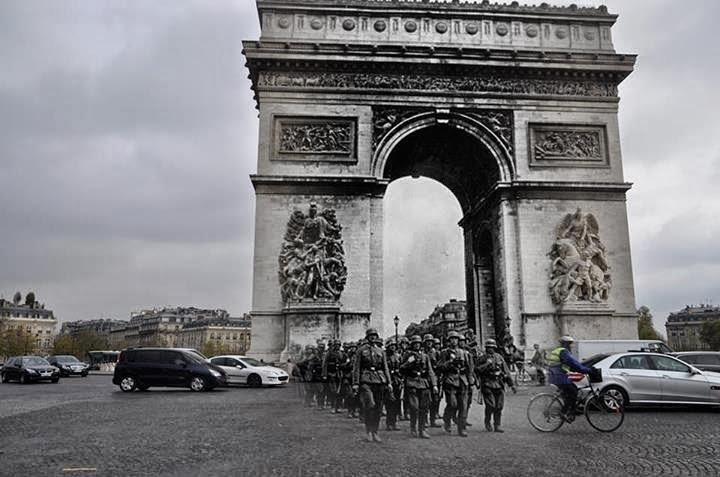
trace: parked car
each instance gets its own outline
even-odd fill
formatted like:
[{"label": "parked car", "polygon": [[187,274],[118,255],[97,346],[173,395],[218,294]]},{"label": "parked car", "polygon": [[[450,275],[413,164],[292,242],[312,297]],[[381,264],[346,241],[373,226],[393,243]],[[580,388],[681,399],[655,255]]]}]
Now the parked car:
[{"label": "parked car", "polygon": [[224,370],[228,377],[228,384],[246,384],[250,386],[274,385],[274,386],[287,384],[289,379],[288,374],[282,369],[270,366],[251,358],[238,355],[223,355],[210,358],[210,362],[218,366]]},{"label": "parked car", "polygon": [[707,371],[720,372],[720,352],[701,352],[679,352],[672,354],[676,357],[688,364],[703,371]]},{"label": "parked car", "polygon": [[4,365],[0,375],[0,380],[4,383],[12,380],[16,380],[22,384],[46,380],[56,384],[59,381],[60,375],[59,369],[51,365],[44,358],[37,356],[22,356],[10,358]]},{"label": "parked car", "polygon": [[[657,404],[666,405],[675,404],[720,405],[720,373],[702,371],[670,355],[658,353],[639,352],[635,353],[604,354],[593,357],[583,362],[586,365],[601,369],[603,379],[600,388],[603,392],[607,392],[625,405],[636,404]],[[586,378],[575,383],[581,387],[586,385]]]},{"label": "parked car", "polygon": [[641,340],[577,340],[573,346],[574,355],[581,361],[600,354],[607,354],[629,352],[637,352],[642,351],[660,353],[671,353],[674,351],[660,340]]},{"label": "parked car", "polygon": [[144,391],[152,386],[171,387],[188,387],[192,390],[197,392],[210,390],[219,386],[225,386],[227,382],[226,372],[219,367],[204,360],[195,353],[183,349],[167,348],[131,348],[121,352],[114,370],[113,383],[119,386],[123,392],[131,392],[137,389]]},{"label": "parked car", "polygon": [[86,363],[82,362],[72,355],[59,355],[47,357],[47,360],[50,364],[56,367],[60,370],[60,377],[68,377],[74,375],[79,375],[83,377],[87,377],[90,366]]}]

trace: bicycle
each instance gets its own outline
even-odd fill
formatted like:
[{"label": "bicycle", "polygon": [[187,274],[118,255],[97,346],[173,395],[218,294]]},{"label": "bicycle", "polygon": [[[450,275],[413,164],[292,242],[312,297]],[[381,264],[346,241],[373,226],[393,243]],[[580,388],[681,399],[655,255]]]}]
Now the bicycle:
[{"label": "bicycle", "polygon": [[[595,429],[602,432],[612,432],[618,429],[624,422],[624,409],[620,401],[606,393],[601,393],[592,384],[602,382],[601,370],[593,368],[593,372],[588,377],[588,386],[581,388],[573,410],[573,416],[581,412],[584,414],[589,424]],[[568,419],[562,414],[563,399],[559,390],[553,393],[541,393],[532,398],[527,409],[527,417],[532,427],[541,432],[553,432],[560,428],[565,422],[571,423],[575,418]]]},{"label": "bicycle", "polygon": [[532,382],[533,378],[532,378],[527,371],[527,365],[530,362],[524,363],[526,362],[517,362],[513,364],[515,368],[514,373],[514,381],[516,386],[522,383],[525,384]]}]

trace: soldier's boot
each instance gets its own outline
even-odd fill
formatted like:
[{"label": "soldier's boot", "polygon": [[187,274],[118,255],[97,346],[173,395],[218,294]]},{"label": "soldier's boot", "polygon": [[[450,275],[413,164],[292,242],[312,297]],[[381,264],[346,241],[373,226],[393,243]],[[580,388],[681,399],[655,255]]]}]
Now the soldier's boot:
[{"label": "soldier's boot", "polygon": [[382,443],[382,439],[379,436],[377,432],[373,432],[372,435],[372,439],[373,441],[378,443]]},{"label": "soldier's boot", "polygon": [[484,420],[486,430],[489,432],[493,432],[493,428],[491,424],[492,410],[490,409],[486,406],[485,411],[485,422]]},{"label": "soldier's boot", "polygon": [[422,418],[419,425],[419,437],[425,439],[429,439],[430,437],[429,433],[427,432],[425,424],[425,420],[427,417],[426,415],[422,417]]},{"label": "soldier's boot", "polygon": [[449,419],[445,419],[443,423],[443,427],[445,432],[447,433],[451,433],[451,424]]},{"label": "soldier's boot", "polygon": [[458,436],[463,437],[467,437],[468,435],[466,431],[465,430],[464,425],[460,424],[458,426]]},{"label": "soldier's boot", "polygon": [[411,437],[418,437],[417,426],[418,428],[418,420],[416,415],[411,414],[410,419],[410,431]]},{"label": "soldier's boot", "polygon": [[499,433],[503,433],[504,431],[501,427],[501,412],[497,411],[499,412],[495,412],[494,417],[494,431]]},{"label": "soldier's boot", "polygon": [[373,433],[369,432],[367,432],[365,440],[368,442],[373,442]]}]

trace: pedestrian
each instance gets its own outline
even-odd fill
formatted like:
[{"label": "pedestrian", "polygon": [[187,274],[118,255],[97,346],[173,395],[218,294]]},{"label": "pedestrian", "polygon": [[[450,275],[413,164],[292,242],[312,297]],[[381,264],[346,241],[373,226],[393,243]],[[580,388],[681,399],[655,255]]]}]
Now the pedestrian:
[{"label": "pedestrian", "polygon": [[536,378],[538,382],[538,386],[544,386],[546,381],[544,369],[547,364],[547,358],[545,350],[541,350],[537,343],[533,345],[534,353],[531,359],[531,363],[535,368],[536,374]]},{"label": "pedestrian", "polygon": [[353,391],[359,394],[366,432],[366,440],[370,442],[382,442],[378,434],[379,425],[385,393],[393,391],[385,353],[382,348],[382,342],[376,329],[371,328],[366,331],[367,344],[358,349],[355,359],[353,371]]},{"label": "pedestrian", "polygon": [[386,393],[385,410],[386,408],[386,430],[391,431],[396,431],[400,429],[397,424],[401,409],[401,400],[403,389],[403,384],[400,369],[401,361],[401,357],[397,350],[398,345],[393,338],[387,340],[385,347],[386,351],[386,355],[393,393]]},{"label": "pedestrian", "polygon": [[458,436],[467,437],[466,429],[467,391],[472,380],[471,376],[473,371],[469,353],[459,347],[460,334],[452,330],[448,334],[448,348],[442,351],[439,361],[439,366],[443,373],[443,388],[446,402],[446,406],[443,415],[444,429],[447,433],[451,433],[451,421],[456,421]]},{"label": "pedestrian", "polygon": [[481,390],[485,406],[485,427],[488,432],[494,431],[500,433],[504,432],[501,426],[502,416],[502,412],[504,405],[505,384],[509,385],[515,394],[516,388],[511,376],[509,368],[502,355],[498,352],[496,342],[492,339],[487,339],[485,345],[485,354],[478,359],[478,363],[477,372],[480,377],[481,385]]},{"label": "pedestrian", "polygon": [[411,436],[429,439],[430,437],[426,429],[426,425],[432,397],[432,393],[438,393],[436,378],[429,357],[422,348],[423,340],[419,335],[413,335],[410,340],[410,348],[402,358],[401,370],[405,378],[405,391],[408,396]]}]

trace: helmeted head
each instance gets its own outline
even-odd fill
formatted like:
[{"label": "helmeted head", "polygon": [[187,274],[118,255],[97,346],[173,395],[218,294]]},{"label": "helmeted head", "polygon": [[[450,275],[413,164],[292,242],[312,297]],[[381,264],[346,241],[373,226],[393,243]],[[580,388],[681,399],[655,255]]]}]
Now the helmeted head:
[{"label": "helmeted head", "polygon": [[438,338],[433,338],[433,346],[435,347],[439,347],[441,344],[441,340]]},{"label": "helmeted head", "polygon": [[454,347],[458,345],[459,343],[460,338],[460,334],[455,331],[450,331],[447,336],[448,343],[452,346]]},{"label": "helmeted head", "polygon": [[431,345],[434,339],[433,335],[428,333],[429,334],[425,334],[423,338],[423,343],[428,343],[428,341]]},{"label": "helmeted head", "polygon": [[397,344],[394,339],[395,338],[388,338],[385,343],[385,347],[387,351],[394,352],[397,348]]},{"label": "helmeted head", "polygon": [[540,349],[539,348],[539,344],[535,343],[534,345],[533,343],[533,348],[536,350]]},{"label": "helmeted head", "polygon": [[418,335],[413,335],[410,339],[410,348],[415,351],[419,350],[422,345],[422,338]]},{"label": "helmeted head", "polygon": [[379,337],[379,334],[376,328],[369,328],[366,330],[365,339],[366,339],[368,343],[372,343],[376,341]]},{"label": "helmeted head", "polygon": [[575,341],[573,337],[568,335],[563,335],[559,340],[561,346],[567,348],[569,348]]},{"label": "helmeted head", "polygon": [[493,339],[487,339],[485,342],[485,349],[487,353],[493,354],[497,349],[497,344],[495,340]]},{"label": "helmeted head", "polygon": [[409,341],[407,337],[406,336],[402,336],[399,340],[400,347],[403,349],[407,349],[409,345]]}]

